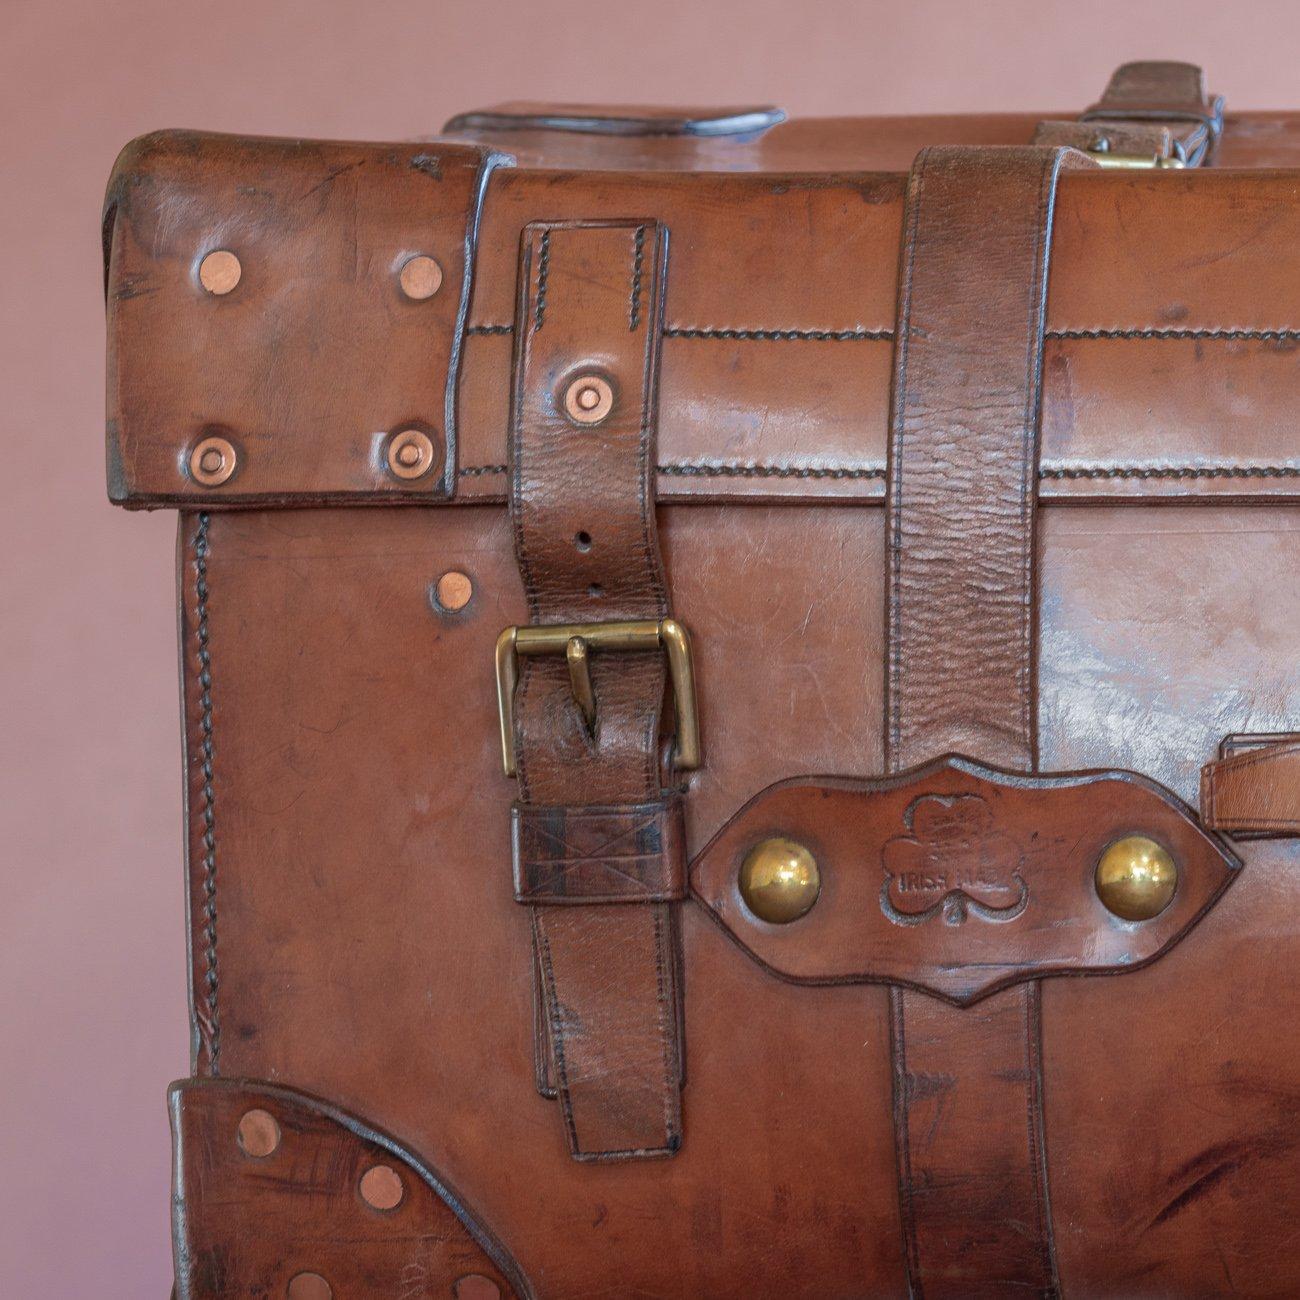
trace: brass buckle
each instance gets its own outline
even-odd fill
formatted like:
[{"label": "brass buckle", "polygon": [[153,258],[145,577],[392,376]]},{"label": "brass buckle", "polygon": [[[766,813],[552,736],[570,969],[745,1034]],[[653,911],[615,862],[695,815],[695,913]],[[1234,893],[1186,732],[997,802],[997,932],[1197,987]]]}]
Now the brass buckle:
[{"label": "brass buckle", "polygon": [[565,655],[574,698],[589,728],[594,728],[598,715],[598,704],[590,675],[589,652],[632,652],[662,649],[666,655],[677,716],[677,732],[673,760],[677,769],[692,770],[700,765],[699,727],[690,639],[684,627],[673,619],[508,627],[497,638],[495,656],[502,751],[505,774],[512,778],[517,772],[513,719],[513,699],[518,680],[518,658],[522,655]]}]

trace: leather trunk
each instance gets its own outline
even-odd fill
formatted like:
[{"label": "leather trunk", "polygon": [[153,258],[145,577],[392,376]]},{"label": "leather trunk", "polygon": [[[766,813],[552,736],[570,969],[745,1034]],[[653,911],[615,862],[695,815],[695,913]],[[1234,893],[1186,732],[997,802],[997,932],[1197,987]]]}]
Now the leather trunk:
[{"label": "leather trunk", "polygon": [[1087,114],[789,121],[770,108],[656,110],[515,105],[463,115],[418,144],[329,143],[162,131],[129,144],[112,174],[105,213],[109,494],[126,508],[176,508],[188,835],[192,1076],[172,1087],[177,1296],[188,1297],[1140,1297],[1300,1295],[1300,683],[1300,113],[1227,113],[1185,65],[1128,65]]}]

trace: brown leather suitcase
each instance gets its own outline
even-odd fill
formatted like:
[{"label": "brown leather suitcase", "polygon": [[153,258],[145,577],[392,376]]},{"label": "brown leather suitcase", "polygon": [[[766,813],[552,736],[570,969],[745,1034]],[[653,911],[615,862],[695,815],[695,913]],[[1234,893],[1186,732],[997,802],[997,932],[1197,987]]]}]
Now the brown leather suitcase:
[{"label": "brown leather suitcase", "polygon": [[1228,114],[1186,64],[1133,64],[1083,116],[785,121],[779,111],[508,106],[455,118],[438,139],[408,144],[322,143],[163,131],[130,144],[112,173],[105,212],[110,498],[129,508],[178,508],[193,1042],[192,1076],[171,1088],[177,1296],[208,1297],[1184,1297],[1300,1295],[1300,687],[1300,114]]}]

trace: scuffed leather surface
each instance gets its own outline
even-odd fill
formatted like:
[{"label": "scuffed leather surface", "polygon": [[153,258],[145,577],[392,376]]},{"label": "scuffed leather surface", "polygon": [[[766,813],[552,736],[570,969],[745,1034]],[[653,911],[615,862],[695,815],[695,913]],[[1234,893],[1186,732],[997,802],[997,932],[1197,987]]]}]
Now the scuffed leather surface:
[{"label": "scuffed leather surface", "polygon": [[[442,1299],[453,1296],[456,1283],[472,1275],[492,1283],[506,1300],[530,1300],[534,1293],[500,1243],[439,1175],[413,1153],[360,1119],[306,1094],[260,1081],[191,1079],[173,1085],[169,1093],[175,1160],[173,1199],[176,1300],[231,1300],[235,1297],[283,1296],[291,1279],[300,1272],[316,1272],[332,1286],[334,1295]],[[267,1155],[249,1156],[236,1138],[242,1116],[254,1108],[269,1113],[279,1126],[279,1145]],[[392,1210],[373,1209],[358,1192],[362,1176],[378,1165],[397,1172],[402,1198]]]},{"label": "scuffed leather surface", "polygon": [[[182,571],[197,1035],[205,1063],[231,1070],[286,1077],[356,1106],[440,1162],[528,1263],[543,1295],[627,1296],[903,1294],[889,1099],[887,1000],[879,988],[796,988],[756,969],[691,905],[682,919],[691,1039],[690,1140],[675,1161],[590,1169],[566,1161],[551,1105],[531,1097],[527,917],[505,879],[509,786],[500,779],[488,661],[499,626],[527,618],[501,510],[494,506],[428,511],[310,511],[184,521]],[[1294,344],[1283,331],[1293,293],[1290,185],[1276,176],[1071,178],[1062,187],[1049,324],[1098,336],[1048,339],[1047,439],[1071,439],[1077,480],[1044,479],[1044,498],[1227,494],[1220,507],[1053,505],[1043,512],[1041,749],[1045,767],[1134,767],[1194,798],[1198,768],[1226,730],[1284,730],[1297,717],[1292,591],[1275,577],[1300,563],[1292,514],[1274,505],[1231,509],[1234,496],[1286,497],[1287,481],[1192,475],[1264,450],[1271,464],[1293,460]],[[1249,869],[1184,944],[1124,979],[1050,980],[1042,987],[1044,1104],[1059,1271],[1067,1295],[1294,1295],[1300,1284],[1289,1242],[1297,1210],[1295,1112],[1300,1071],[1277,1015],[1300,996],[1293,902],[1300,880],[1290,843],[1243,845]],[[663,432],[716,429],[725,470],[684,479],[704,502],[659,512],[677,612],[695,631],[710,768],[692,778],[687,834],[698,845],[756,789],[795,772],[880,770],[882,512],[868,506],[716,506],[710,495],[881,498],[889,341],[668,337],[665,393],[677,363],[682,393],[715,391],[670,356],[702,356],[732,383],[716,398],[670,402]],[[822,177],[754,180],[755,193],[789,186],[784,218],[754,215],[772,250],[700,220],[678,243],[675,284],[726,330],[726,307],[792,306],[788,319],[816,331],[829,269],[848,325],[891,313],[890,266],[861,254],[800,265],[800,231],[831,232],[811,248],[847,247],[860,213],[850,204],[840,227],[822,219],[846,194]],[[1035,118],[791,125],[717,161],[699,143],[643,142],[618,154],[552,154],[556,167],[818,167],[907,166],[923,136],[1021,143]],[[506,292],[505,314],[475,317],[484,327],[509,322],[518,230],[544,191],[548,213],[628,215],[628,197],[684,190],[545,171],[514,192],[483,303]],[[1300,140],[1291,118],[1262,115],[1232,121],[1218,161],[1284,162]],[[462,483],[502,500],[505,421],[465,393],[487,436]],[[457,619],[430,611],[426,587],[453,565],[474,575],[476,598]],[[466,341],[486,358],[479,391],[504,391],[512,338],[478,333]],[[899,186],[864,239],[897,252]],[[1133,444],[1090,466],[1094,435],[1122,440],[1131,427]],[[202,917],[211,903],[222,939],[209,962]],[[880,300],[863,291],[860,266],[887,285]],[[737,192],[700,187],[722,215]],[[844,447],[826,454],[821,429],[844,430]],[[982,1122],[1000,1127],[1019,1110],[996,1107]],[[811,399],[827,419],[795,421]],[[798,215],[831,191],[811,223]],[[838,407],[837,390],[869,379]]]},{"label": "scuffed leather surface", "polygon": [[[528,912],[512,899],[509,817],[515,786],[501,776],[491,661],[500,626],[528,620],[504,509],[469,505],[453,511],[339,510],[213,515],[207,563],[218,943],[216,1006],[223,1073],[283,1079],[365,1115],[443,1171],[509,1247],[542,1296],[820,1297],[832,1286],[889,1296],[905,1294],[891,1112],[888,994],[878,986],[803,988],[764,973],[692,902],[682,909],[688,1066],[686,1143],[672,1161],[595,1167],[570,1161],[554,1104],[535,1096]],[[1300,1096],[1300,1062],[1279,1030],[1278,1007],[1300,1003],[1300,938],[1293,923],[1300,859],[1289,841],[1241,843],[1245,871],[1187,939],[1148,967],[1122,976],[1043,983],[1044,1105],[1058,1261],[1064,1294],[1120,1300],[1232,1293],[1217,1248],[1241,1290],[1286,1298],[1300,1289],[1300,1259],[1282,1248],[1300,1208],[1293,1110]],[[1228,731],[1284,732],[1300,713],[1294,653],[1300,594],[1271,578],[1300,568],[1300,530],[1285,507],[1054,505],[1043,510],[1039,750],[1046,771],[1113,766],[1140,771],[1194,801],[1201,767]],[[868,506],[697,505],[660,508],[660,531],[677,617],[693,631],[708,767],[690,777],[687,842],[701,848],[757,790],[801,772],[879,773],[882,761],[884,511]],[[206,1003],[199,639],[192,516],[185,519],[182,558],[196,1004]],[[427,586],[453,566],[473,576],[476,598],[455,618],[431,611]],[[1241,1154],[1157,1224],[1159,1210],[1233,1153]]]},{"label": "scuffed leather surface", "polygon": [[[703,851],[692,867],[693,889],[740,945],[776,974],[808,984],[875,982],[904,984],[964,1005],[1013,982],[1064,974],[1104,973],[1128,970],[1169,950],[1201,917],[1236,874],[1237,860],[1199,826],[1186,804],[1128,772],[1016,777],[953,757],[885,780],[806,778],[781,783],[754,797]],[[746,910],[737,887],[739,866],[750,847],[776,830],[813,850],[822,876],[822,894],[806,917],[787,925],[767,925]],[[1105,847],[1128,834],[1147,834],[1168,847],[1180,868],[1175,901],[1153,921],[1137,926],[1109,914],[1096,895],[1092,872]]]},{"label": "scuffed leather surface", "polygon": [[[457,338],[457,262],[444,257],[445,283],[433,300],[405,303],[395,289],[392,262],[403,250],[461,248],[464,211],[438,215],[457,185],[465,199],[473,175],[468,161],[448,169],[441,183],[407,164],[449,146],[388,147],[273,144],[201,136],[192,156],[171,136],[146,139],[115,173],[110,206],[110,495],[127,505],[429,501],[440,492],[392,478],[375,456],[375,436],[413,418],[443,429],[442,361]],[[807,174],[818,155],[806,154],[800,175],[603,174],[497,167],[487,186],[457,394],[457,496],[503,500],[519,233],[540,211],[557,218],[654,216],[673,231],[675,272],[667,290],[657,485],[660,498],[877,499],[883,498],[895,290],[903,198],[903,178],[849,168],[846,175]],[[1213,496],[1296,499],[1300,492],[1300,434],[1288,395],[1299,381],[1300,211],[1285,175],[1207,171],[1066,176],[1060,187],[1044,373],[1044,497]],[[203,489],[183,475],[182,457],[201,424],[221,423],[245,457],[237,476],[218,489]],[[212,300],[193,287],[193,259],[223,239],[245,251],[245,280],[229,299]],[[357,187],[367,255],[358,277],[340,233]],[[368,160],[328,180],[338,165]]]},{"label": "scuffed leather surface", "polygon": [[[456,481],[455,388],[473,264],[472,252],[487,175],[503,159],[487,150],[452,144],[367,145],[235,137],[192,132],[161,132],[138,139],[123,152],[109,181],[105,212],[108,315],[108,442],[110,499],[138,505],[188,498],[234,503],[357,497],[425,501],[450,494]],[[386,435],[412,424],[428,429],[439,452],[438,465],[420,480],[398,480],[383,463]],[[187,476],[189,445],[213,433],[229,438],[240,454],[236,474],[218,489],[204,489]],[[427,301],[411,301],[400,290],[398,276],[407,257],[434,255],[444,274],[439,291]],[[234,291],[220,297],[205,292],[197,279],[200,261],[216,248],[239,256],[242,274]]]},{"label": "scuffed leather surface", "polygon": [[900,281],[889,487],[890,547],[889,756],[893,771],[956,749],[996,765],[1032,768],[1035,752],[1033,705],[1035,591],[1032,576],[1043,318],[1057,173],[1070,151],[966,151],[928,150],[918,158],[909,182],[909,216]]}]

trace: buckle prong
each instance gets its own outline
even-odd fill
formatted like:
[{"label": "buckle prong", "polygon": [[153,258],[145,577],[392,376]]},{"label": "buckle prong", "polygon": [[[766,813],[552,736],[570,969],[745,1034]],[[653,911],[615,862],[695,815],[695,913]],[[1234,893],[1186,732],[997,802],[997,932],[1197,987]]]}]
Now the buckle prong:
[{"label": "buckle prong", "polygon": [[507,777],[517,775],[514,733],[513,699],[518,680],[518,657],[532,655],[564,654],[567,663],[573,696],[589,730],[594,730],[598,715],[598,705],[590,669],[591,651],[637,652],[662,649],[666,656],[675,704],[677,729],[673,760],[676,769],[691,770],[700,765],[699,727],[691,648],[686,628],[672,619],[507,627],[497,639],[495,658],[503,763]]}]

